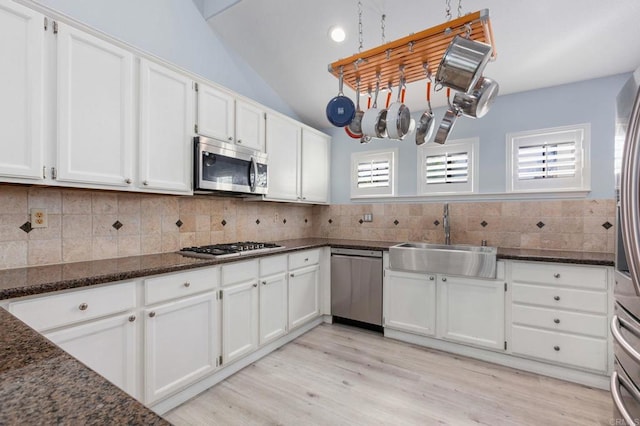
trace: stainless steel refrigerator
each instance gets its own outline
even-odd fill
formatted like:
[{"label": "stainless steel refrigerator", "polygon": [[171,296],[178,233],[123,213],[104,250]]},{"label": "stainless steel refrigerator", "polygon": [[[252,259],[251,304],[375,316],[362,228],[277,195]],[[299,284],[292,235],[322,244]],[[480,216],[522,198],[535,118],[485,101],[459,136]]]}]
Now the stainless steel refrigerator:
[{"label": "stainless steel refrigerator", "polygon": [[640,91],[640,69],[637,69],[625,84],[617,97],[616,120],[616,192],[618,196],[617,213],[617,231],[614,292],[615,300],[611,329],[614,340],[614,371],[611,377],[610,389],[614,404],[614,418],[623,420],[630,425],[640,425]]}]

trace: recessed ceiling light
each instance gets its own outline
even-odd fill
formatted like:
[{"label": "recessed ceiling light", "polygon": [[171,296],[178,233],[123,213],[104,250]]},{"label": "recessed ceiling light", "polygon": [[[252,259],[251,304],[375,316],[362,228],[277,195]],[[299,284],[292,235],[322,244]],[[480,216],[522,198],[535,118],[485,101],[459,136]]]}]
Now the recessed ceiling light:
[{"label": "recessed ceiling light", "polygon": [[344,41],[346,37],[346,35],[345,31],[342,27],[338,26],[332,26],[329,30],[329,35],[332,40],[337,43],[340,43]]}]

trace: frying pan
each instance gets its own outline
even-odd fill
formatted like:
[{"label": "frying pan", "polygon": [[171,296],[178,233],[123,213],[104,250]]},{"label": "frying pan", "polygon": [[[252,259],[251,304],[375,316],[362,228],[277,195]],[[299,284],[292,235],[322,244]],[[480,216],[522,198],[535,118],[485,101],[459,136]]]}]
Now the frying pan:
[{"label": "frying pan", "polygon": [[[434,142],[440,144],[444,144],[449,136],[452,130],[457,119],[461,114],[461,112],[459,108],[449,103],[449,108],[445,114],[441,122],[434,138]],[[450,92],[448,88],[447,93],[447,99],[449,99]]]},{"label": "frying pan", "polygon": [[360,80],[359,77],[356,81],[356,110],[355,115],[353,119],[345,128],[346,133],[352,138],[357,139],[362,137],[362,118],[364,114],[364,111],[360,109]]},{"label": "frying pan", "polygon": [[431,84],[431,80],[427,84],[427,91],[426,96],[428,108],[421,116],[419,121],[417,125],[416,136],[416,145],[421,145],[428,141],[432,136],[435,125],[435,121],[430,102]]},{"label": "frying pan", "polygon": [[326,116],[330,123],[337,127],[343,127],[349,124],[353,119],[355,115],[355,107],[353,101],[343,94],[343,71],[341,66],[339,78],[339,91],[338,95],[330,100],[326,108]]}]

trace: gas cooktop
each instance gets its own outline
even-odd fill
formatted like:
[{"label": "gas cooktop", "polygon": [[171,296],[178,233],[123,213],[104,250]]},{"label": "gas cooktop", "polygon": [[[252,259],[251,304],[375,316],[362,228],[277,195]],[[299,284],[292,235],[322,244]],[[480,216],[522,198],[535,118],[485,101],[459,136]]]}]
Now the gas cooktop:
[{"label": "gas cooktop", "polygon": [[247,255],[275,250],[284,247],[273,243],[253,242],[245,241],[247,242],[240,242],[224,244],[209,245],[197,247],[187,247],[180,250],[179,253],[185,256],[204,258],[220,258]]}]

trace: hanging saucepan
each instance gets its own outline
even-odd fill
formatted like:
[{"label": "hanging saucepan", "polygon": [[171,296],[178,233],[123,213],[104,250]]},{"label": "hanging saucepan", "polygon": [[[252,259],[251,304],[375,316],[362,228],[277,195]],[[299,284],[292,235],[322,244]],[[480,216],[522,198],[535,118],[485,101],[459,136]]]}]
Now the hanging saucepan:
[{"label": "hanging saucepan", "polygon": [[427,85],[427,89],[426,96],[428,108],[421,116],[419,121],[417,125],[416,136],[416,140],[415,138],[416,145],[421,145],[428,141],[431,137],[433,133],[435,126],[435,121],[430,101],[431,91],[431,81],[428,81]]},{"label": "hanging saucepan", "polygon": [[476,84],[470,93],[456,93],[453,100],[453,104],[458,107],[465,116],[473,118],[481,118],[487,113],[493,102],[498,94],[499,86],[497,82],[487,77],[481,77]]},{"label": "hanging saucepan", "polygon": [[386,127],[389,139],[402,140],[409,131],[411,119],[410,111],[404,103],[405,91],[406,89],[404,77],[401,77],[398,89],[398,94],[396,102],[395,102],[388,107],[386,118]]},{"label": "hanging saucepan", "polygon": [[339,94],[328,102],[326,109],[326,115],[328,120],[336,127],[343,127],[349,124],[353,119],[355,115],[355,107],[353,101],[343,94],[343,70],[341,66],[339,78]]},{"label": "hanging saucepan", "polygon": [[379,92],[379,82],[376,82],[376,87],[373,105],[372,108],[368,109],[365,113],[362,120],[362,126],[363,134],[370,137],[383,138],[387,137],[386,126],[386,119],[387,109],[377,108],[377,100]]},{"label": "hanging saucepan", "polygon": [[[456,106],[449,103],[449,108],[445,114],[442,121],[439,126],[434,139],[434,142],[440,144],[444,144],[449,136],[457,119],[461,114],[461,112]],[[447,94],[447,98],[449,98],[449,88]]]},{"label": "hanging saucepan", "polygon": [[459,36],[455,36],[445,52],[440,63],[436,77],[437,84],[434,90],[440,90],[441,86],[445,86],[460,92],[469,92],[481,76],[482,72],[490,58],[492,51],[492,46],[487,44],[475,41]]},{"label": "hanging saucepan", "polygon": [[355,139],[361,138],[363,136],[362,131],[362,118],[364,114],[364,111],[360,109],[360,80],[361,79],[357,78],[356,83],[356,110],[355,115],[352,121],[345,128],[346,133],[351,137]]}]

